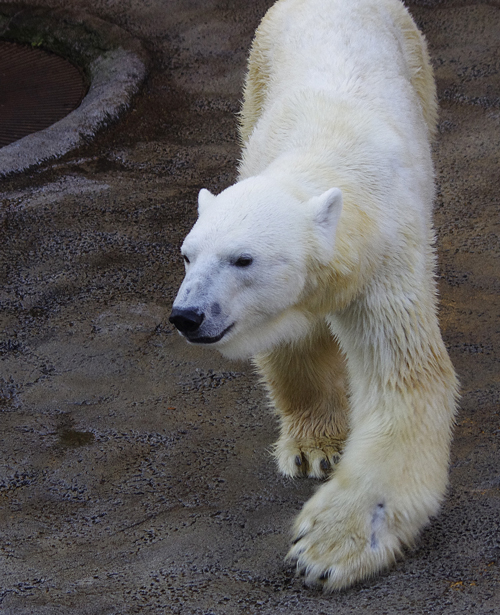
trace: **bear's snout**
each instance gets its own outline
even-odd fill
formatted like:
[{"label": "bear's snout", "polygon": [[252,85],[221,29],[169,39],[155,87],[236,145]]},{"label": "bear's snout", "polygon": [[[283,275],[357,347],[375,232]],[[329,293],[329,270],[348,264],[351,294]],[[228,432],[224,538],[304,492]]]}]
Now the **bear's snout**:
[{"label": "bear's snout", "polygon": [[169,320],[181,333],[193,333],[199,328],[205,317],[203,313],[200,314],[192,309],[184,309],[174,308],[171,313]]}]

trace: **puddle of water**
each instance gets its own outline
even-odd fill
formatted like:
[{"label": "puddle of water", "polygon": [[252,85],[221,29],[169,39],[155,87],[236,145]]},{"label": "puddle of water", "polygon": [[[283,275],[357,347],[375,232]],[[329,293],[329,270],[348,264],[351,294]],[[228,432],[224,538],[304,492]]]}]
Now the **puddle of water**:
[{"label": "puddle of water", "polygon": [[94,434],[91,432],[82,432],[70,429],[64,429],[59,432],[59,444],[66,447],[79,447],[88,445],[92,444],[95,438]]}]

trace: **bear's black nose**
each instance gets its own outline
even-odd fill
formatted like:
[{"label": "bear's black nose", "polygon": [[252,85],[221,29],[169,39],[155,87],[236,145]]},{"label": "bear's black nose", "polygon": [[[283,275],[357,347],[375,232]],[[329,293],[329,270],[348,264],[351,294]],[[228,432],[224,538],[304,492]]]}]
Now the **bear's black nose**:
[{"label": "bear's black nose", "polygon": [[197,330],[203,321],[205,316],[202,312],[201,314],[191,309],[180,309],[174,308],[168,320],[182,333],[191,333]]}]

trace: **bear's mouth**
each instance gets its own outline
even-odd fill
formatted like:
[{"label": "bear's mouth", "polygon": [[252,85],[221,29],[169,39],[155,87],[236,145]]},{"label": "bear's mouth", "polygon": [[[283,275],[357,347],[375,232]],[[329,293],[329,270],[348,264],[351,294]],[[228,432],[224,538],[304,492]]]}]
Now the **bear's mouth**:
[{"label": "bear's mouth", "polygon": [[235,323],[233,323],[224,330],[219,334],[213,337],[205,336],[196,337],[188,335],[185,335],[186,339],[191,343],[196,344],[211,344],[215,343],[219,341],[233,328]]}]

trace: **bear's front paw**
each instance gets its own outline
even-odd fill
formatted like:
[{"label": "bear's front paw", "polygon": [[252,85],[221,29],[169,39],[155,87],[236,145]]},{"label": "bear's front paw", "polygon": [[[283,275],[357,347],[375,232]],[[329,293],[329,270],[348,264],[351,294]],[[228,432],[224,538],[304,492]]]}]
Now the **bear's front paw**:
[{"label": "bear's front paw", "polygon": [[296,521],[294,545],[287,556],[287,560],[296,563],[297,569],[307,586],[322,586],[326,591],[339,590],[347,587],[372,575],[391,564],[401,549],[401,542],[395,532],[394,517],[382,497],[378,499],[364,494],[358,494],[337,487],[334,477],[330,482],[324,485],[306,505]]},{"label": "bear's front paw", "polygon": [[307,438],[301,439],[283,435],[274,446],[274,455],[277,461],[280,472],[285,476],[292,477],[307,476],[313,478],[324,478],[330,473],[335,464],[339,463],[343,444],[343,438]]}]

